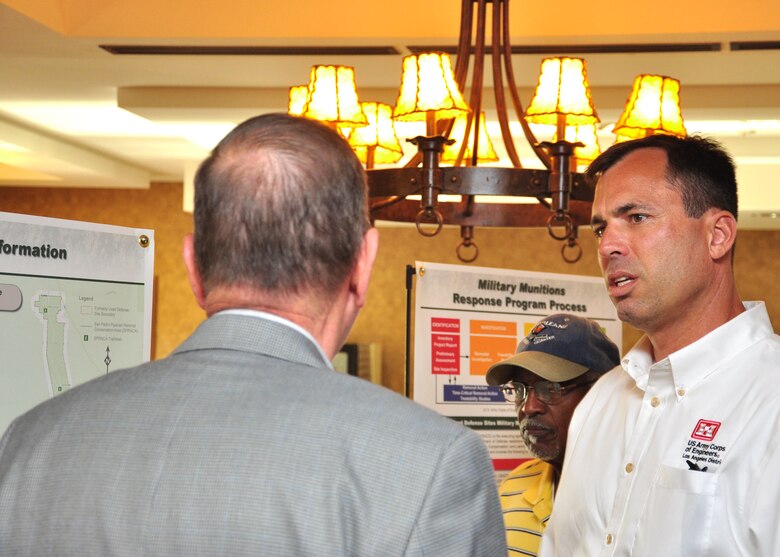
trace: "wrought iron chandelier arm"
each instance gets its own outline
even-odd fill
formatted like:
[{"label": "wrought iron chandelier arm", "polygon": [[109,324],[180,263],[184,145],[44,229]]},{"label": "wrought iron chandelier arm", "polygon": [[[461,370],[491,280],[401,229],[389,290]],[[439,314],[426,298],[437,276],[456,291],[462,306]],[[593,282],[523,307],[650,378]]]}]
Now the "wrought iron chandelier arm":
[{"label": "wrought iron chandelier arm", "polygon": [[[502,136],[502,140],[504,144],[508,155],[513,166],[517,168],[522,168],[522,164],[516,150],[509,126],[507,105],[504,90],[501,61],[502,57],[506,55],[505,51],[502,47],[501,18],[503,10],[494,6],[492,17],[492,71],[493,69],[494,94],[499,124]],[[502,40],[506,44],[506,37]]]},{"label": "wrought iron chandelier arm", "polygon": [[473,15],[473,0],[462,0],[461,9],[461,22],[458,45],[456,51],[456,59],[454,73],[455,79],[462,92],[464,89],[470,61],[471,49],[470,50]]},{"label": "wrought iron chandelier arm", "polygon": [[420,152],[415,152],[415,154],[405,163],[403,168],[414,168],[418,167],[422,160],[422,156]]},{"label": "wrought iron chandelier arm", "polygon": [[[476,166],[477,164],[479,140],[479,133],[477,133],[482,106],[481,92],[483,87],[484,77],[485,44],[486,28],[487,8],[485,0],[480,0],[478,4],[478,11],[477,30],[475,38],[475,62],[472,77],[470,102],[469,105],[471,109],[468,119],[463,143],[467,144],[470,130],[474,129],[473,138],[473,142],[471,154],[471,165]],[[476,117],[476,124],[474,121]]]},{"label": "wrought iron chandelier arm", "polygon": [[503,31],[504,65],[507,76],[508,86],[518,120],[526,138],[536,155],[546,168],[551,168],[552,164],[551,160],[547,153],[540,147],[537,139],[530,128],[524,117],[524,110],[518,92],[511,63],[511,47],[509,27],[509,12],[508,1],[504,0],[500,0],[502,5],[501,9],[503,16]]}]

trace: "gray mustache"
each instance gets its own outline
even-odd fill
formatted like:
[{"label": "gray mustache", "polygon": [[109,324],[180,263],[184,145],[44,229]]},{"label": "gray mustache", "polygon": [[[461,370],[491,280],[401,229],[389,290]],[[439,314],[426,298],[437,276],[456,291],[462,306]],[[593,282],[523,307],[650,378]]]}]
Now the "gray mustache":
[{"label": "gray mustache", "polygon": [[519,428],[522,433],[526,433],[528,428],[542,429],[546,431],[550,431],[553,429],[545,424],[538,421],[533,418],[526,418],[521,421]]}]

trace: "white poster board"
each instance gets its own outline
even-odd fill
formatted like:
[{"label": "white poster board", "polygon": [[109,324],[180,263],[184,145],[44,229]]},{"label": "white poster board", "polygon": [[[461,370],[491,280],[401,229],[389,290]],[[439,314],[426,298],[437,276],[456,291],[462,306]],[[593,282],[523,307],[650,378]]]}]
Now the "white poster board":
[{"label": "white poster board", "polygon": [[153,231],[0,212],[0,416],[0,432],[4,432],[13,419],[43,401],[83,382],[114,370],[139,364],[150,359],[154,249]]},{"label": "white poster board", "polygon": [[530,456],[520,437],[514,405],[505,402],[499,388],[486,385],[485,375],[489,365],[513,355],[518,344],[542,318],[554,313],[569,313],[596,320],[612,341],[621,347],[622,325],[609,298],[602,278],[420,262],[416,262],[414,357],[414,400],[473,429],[480,435],[490,451],[499,479]]}]

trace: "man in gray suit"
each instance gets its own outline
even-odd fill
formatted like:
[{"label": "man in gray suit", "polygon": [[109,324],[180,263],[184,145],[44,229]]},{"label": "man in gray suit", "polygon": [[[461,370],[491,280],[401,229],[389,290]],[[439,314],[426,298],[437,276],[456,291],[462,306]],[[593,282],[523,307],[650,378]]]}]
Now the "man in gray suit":
[{"label": "man in gray suit", "polygon": [[209,317],[169,358],[109,374],[50,400],[13,422],[0,443],[0,553],[4,555],[269,555],[278,556],[505,555],[503,524],[489,456],[476,434],[383,388],[333,371],[329,362],[346,337],[364,301],[378,240],[367,218],[365,173],[344,139],[318,122],[278,114],[258,117],[241,124],[218,145],[196,175],[195,232],[184,241],[184,255],[192,290]]}]

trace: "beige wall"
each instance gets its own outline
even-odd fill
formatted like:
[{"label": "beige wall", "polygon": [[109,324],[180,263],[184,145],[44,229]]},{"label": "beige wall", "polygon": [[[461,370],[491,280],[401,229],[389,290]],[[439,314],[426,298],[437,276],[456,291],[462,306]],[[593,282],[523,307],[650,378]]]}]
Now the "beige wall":
[{"label": "beige wall", "polygon": [[[192,298],[180,254],[182,237],[192,230],[191,216],[181,210],[181,184],[153,184],[150,190],[115,190],[23,188],[0,188],[0,211],[13,212],[151,229],[155,229],[155,294],[153,358],[167,356],[203,319],[203,314]],[[377,342],[382,344],[385,385],[399,392],[403,391],[406,295],[405,288],[406,265],[417,261],[458,263],[455,249],[460,240],[457,228],[446,229],[437,237],[430,239],[420,237],[414,228],[380,228],[380,249],[369,293],[368,304],[356,323],[349,340],[355,342]],[[560,257],[560,243],[550,239],[543,229],[477,229],[474,236],[481,253],[475,264],[490,267],[599,276],[594,237],[583,228],[580,238],[584,253],[581,261],[570,266]],[[761,299],[766,300],[776,331],[780,325],[780,231],[740,231],[735,261],[735,269],[742,298],[748,300]],[[624,352],[639,337],[638,331],[624,325]]]}]

